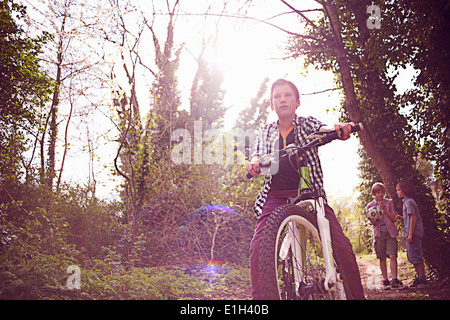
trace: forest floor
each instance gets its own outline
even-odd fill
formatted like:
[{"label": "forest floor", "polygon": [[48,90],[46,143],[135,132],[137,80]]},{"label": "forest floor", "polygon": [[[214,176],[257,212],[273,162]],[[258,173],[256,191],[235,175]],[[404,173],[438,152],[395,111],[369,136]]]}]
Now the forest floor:
[{"label": "forest floor", "polygon": [[[411,289],[408,287],[412,284],[415,273],[412,265],[407,261],[404,253],[401,253],[397,259],[398,265],[398,278],[406,288],[401,290],[384,290],[382,284],[382,277],[379,263],[374,254],[361,256],[357,258],[361,276],[362,283],[364,287],[366,296],[370,300],[450,300],[450,283],[449,279],[442,281],[437,281],[433,279],[429,279],[428,283],[428,287],[420,289]],[[388,274],[390,274],[389,263],[388,261]]]},{"label": "forest floor", "polygon": [[[357,261],[360,271],[362,283],[364,287],[366,296],[368,300],[450,300],[450,281],[435,281],[431,279],[428,287],[421,289],[412,289],[408,288],[412,283],[414,275],[414,271],[412,267],[401,254],[398,258],[398,278],[407,288],[400,290],[384,290],[382,284],[382,277],[378,261],[374,254],[357,256]],[[251,291],[249,267],[238,267],[236,270],[232,265],[225,268],[218,267],[213,271],[207,271],[193,270],[193,276],[196,272],[201,279],[211,283],[211,289],[205,299],[220,300],[251,300]],[[211,272],[215,272],[212,277]]]}]

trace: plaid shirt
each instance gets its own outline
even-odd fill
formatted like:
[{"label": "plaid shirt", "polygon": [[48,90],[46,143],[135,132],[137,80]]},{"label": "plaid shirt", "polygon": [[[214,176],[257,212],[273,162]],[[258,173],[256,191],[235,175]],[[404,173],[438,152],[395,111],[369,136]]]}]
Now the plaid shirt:
[{"label": "plaid shirt", "polygon": [[[384,221],[389,233],[390,237],[395,239],[398,235],[398,230],[395,225],[394,221],[382,210],[383,212],[382,216],[382,220]],[[395,213],[395,209],[394,206],[393,201],[389,199],[383,198],[383,200],[382,200],[386,207],[389,211]],[[378,222],[373,225],[373,229],[374,237],[380,237],[380,226]],[[372,200],[366,207],[366,211],[370,208],[379,206],[376,200]]]},{"label": "plaid shirt", "polygon": [[[272,153],[276,149],[279,144],[280,131],[279,133],[278,121],[264,126],[260,130],[257,139],[256,139],[250,159],[254,157]],[[293,120],[294,130],[295,144],[300,145],[304,144],[307,137],[311,134],[319,130],[324,124],[312,117],[305,118],[295,115]],[[318,148],[314,148],[307,151],[307,161],[310,172],[310,180],[315,190],[320,191],[323,196],[326,197],[323,186],[323,174],[318,153]],[[258,218],[261,215],[263,207],[267,199],[271,184],[272,176],[270,172],[265,175],[263,185],[256,199],[253,210]]]}]

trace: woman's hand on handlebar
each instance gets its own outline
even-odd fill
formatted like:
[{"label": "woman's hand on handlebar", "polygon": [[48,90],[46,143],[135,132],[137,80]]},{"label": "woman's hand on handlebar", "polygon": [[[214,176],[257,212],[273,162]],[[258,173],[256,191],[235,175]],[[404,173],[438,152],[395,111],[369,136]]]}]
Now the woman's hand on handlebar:
[{"label": "woman's hand on handlebar", "polygon": [[261,171],[260,166],[260,160],[258,156],[256,156],[251,159],[251,160],[246,166],[248,173],[254,177],[260,175]]}]

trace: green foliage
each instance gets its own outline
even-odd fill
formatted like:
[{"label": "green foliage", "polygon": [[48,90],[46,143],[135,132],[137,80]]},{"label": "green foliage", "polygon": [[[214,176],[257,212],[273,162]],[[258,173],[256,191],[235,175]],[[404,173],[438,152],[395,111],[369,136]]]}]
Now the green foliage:
[{"label": "green foliage", "polygon": [[[127,90],[114,86],[113,107],[119,118],[113,119],[119,134],[115,169],[123,179],[120,201],[102,201],[95,196],[95,186],[61,185],[57,193],[44,186],[24,155],[31,145],[27,137],[33,138],[36,145],[46,143],[40,123],[47,116],[42,111],[54,85],[45,73],[40,70],[38,56],[50,35],[45,33],[35,39],[29,38],[15,21],[23,19],[25,8],[10,1],[0,0],[0,140],[0,299],[210,299],[234,286],[241,288],[249,285],[248,249],[255,219],[251,209],[262,182],[260,178],[246,181],[244,166],[240,164],[226,165],[213,164],[175,165],[170,161],[171,133],[175,128],[189,128],[193,121],[203,119],[203,130],[218,125],[224,112],[222,82],[224,77],[201,59],[191,94],[191,113],[179,110],[181,101],[178,89],[177,74],[182,46],[174,45],[175,5],[169,19],[164,45],[159,40],[152,25],[146,25],[152,34],[155,51],[153,81],[150,86],[150,112],[143,117],[137,100],[135,66],[145,63],[137,52],[139,40],[128,52],[134,62],[123,60],[129,86]],[[423,186],[423,178],[416,172],[413,159],[420,153],[436,162],[436,172],[446,188],[448,171],[443,165],[448,159],[446,136],[448,119],[446,112],[448,61],[437,54],[447,44],[439,34],[447,27],[436,22],[447,15],[446,6],[426,16],[426,6],[417,1],[376,2],[387,13],[380,31],[369,32],[365,26],[367,15],[364,8],[369,1],[336,1],[342,25],[344,43],[352,69],[356,91],[361,109],[378,147],[385,151],[398,176],[413,179],[418,186]],[[359,207],[370,200],[369,186],[380,178],[369,159],[361,149],[362,202],[358,204],[346,199],[338,199],[332,204],[345,231],[349,235],[356,252],[370,248],[370,229]],[[327,16],[323,14],[305,27],[311,38],[292,38],[289,50],[294,54],[307,54],[306,63],[335,72],[339,83],[339,72],[333,48],[336,44],[328,24]],[[449,246],[442,239],[442,233],[448,240],[448,214],[436,211],[426,188],[420,187],[418,201],[423,208],[427,233],[425,244],[427,259],[441,270],[445,265]],[[269,101],[262,99],[267,91],[267,78],[249,107],[240,114],[236,128],[255,131],[265,118]],[[404,67],[408,62],[422,71],[416,82],[417,88],[399,97],[393,84],[396,68]],[[69,289],[67,268],[73,265],[81,266],[81,289]],[[129,30],[119,28],[124,38],[132,36]],[[441,7],[444,1],[430,1],[434,8]],[[431,24],[433,28],[416,27]],[[229,262],[220,265],[215,260]],[[122,42],[121,50],[128,50]],[[25,180],[21,175],[25,169]]]},{"label": "green foliage", "polygon": [[414,82],[415,86],[406,92],[402,98],[402,106],[406,109],[411,109],[410,115],[413,125],[408,138],[416,142],[416,152],[421,156],[436,163],[435,170],[435,176],[441,186],[441,195],[439,202],[442,218],[447,220],[447,225],[443,228],[450,229],[449,220],[450,191],[449,140],[449,117],[448,98],[450,94],[450,79],[447,71],[449,67],[449,55],[450,49],[449,44],[441,35],[450,33],[450,8],[447,0],[434,0],[429,2],[415,1],[399,1],[397,10],[403,10],[408,18],[402,21],[402,28],[408,31],[404,40],[411,53],[410,58],[411,65],[420,72]]},{"label": "green foliage", "polygon": [[[192,299],[202,297],[208,290],[207,284],[191,275],[184,273],[182,269],[175,269],[171,270],[154,268],[137,268],[133,267],[127,270],[123,269],[119,264],[113,273],[104,272],[110,267],[107,265],[102,265],[102,261],[97,261],[96,269],[83,271],[81,278],[81,289],[77,294],[77,298],[85,299],[122,300],[159,300]],[[105,266],[106,270],[101,269]]]},{"label": "green foliage", "polygon": [[[40,209],[30,210],[31,204],[17,198],[20,194],[10,189],[9,195],[1,195],[16,198],[14,202],[2,197],[0,229],[1,234],[0,253],[0,299],[162,299],[203,298],[209,294],[209,285],[180,269],[168,270],[144,267],[138,268],[122,263],[122,258],[113,251],[122,227],[117,222],[117,215],[111,215],[115,210],[113,205],[94,200],[87,200],[86,191],[81,188],[64,189],[60,199],[51,199],[51,211]],[[65,272],[70,265],[79,265],[81,269],[81,290],[70,289],[65,285],[69,275]]]},{"label": "green foliage", "polygon": [[50,210],[53,210],[64,218],[64,226],[66,233],[66,238],[67,242],[74,245],[76,249],[83,252],[89,257],[94,258],[103,256],[105,249],[110,247],[116,243],[120,237],[123,231],[123,225],[120,223],[121,209],[120,203],[103,201],[91,196],[91,189],[83,187],[75,187],[65,186],[54,201]]},{"label": "green foliage", "polygon": [[117,299],[163,300],[172,299],[187,299],[204,298],[209,292],[208,284],[191,275],[187,274],[181,269],[168,270],[155,268],[133,268],[126,269],[120,264],[108,259],[98,260],[92,260],[88,268],[81,268],[80,283],[80,289],[69,289],[66,284],[69,274],[66,273],[67,267],[76,264],[74,259],[69,259],[67,255],[57,254],[49,254],[28,258],[26,263],[12,263],[8,261],[2,265],[0,282],[1,286],[0,299],[49,299],[53,300],[68,299],[100,299],[104,300]]},{"label": "green foliage", "polygon": [[[138,223],[135,230],[129,225],[118,244],[119,252],[126,258],[128,262],[136,266],[147,266],[158,265],[164,261],[200,258],[207,260],[216,259],[235,262],[246,262],[248,258],[248,247],[253,231],[253,221],[254,215],[251,210],[259,182],[247,183],[243,178],[245,169],[239,165],[222,166],[216,165],[182,165],[169,167],[169,163],[160,160],[161,167],[155,168],[154,175],[162,178],[153,181],[153,198],[137,213]],[[133,229],[136,235],[134,240],[132,236]]]},{"label": "green foliage", "polygon": [[[48,35],[34,39],[28,38],[13,20],[22,18],[26,9],[9,1],[2,1],[1,56],[2,61],[0,134],[2,139],[1,149],[0,208],[0,299],[198,299],[211,298],[231,285],[248,285],[249,276],[247,267],[249,244],[253,231],[254,215],[251,209],[262,179],[245,180],[245,170],[242,164],[224,165],[215,164],[175,165],[170,160],[170,135],[173,130],[197,119],[205,120],[206,127],[220,123],[225,108],[223,104],[222,76],[205,66],[199,69],[199,83],[193,97],[198,116],[178,110],[180,103],[176,76],[181,48],[177,48],[173,41],[173,23],[169,22],[167,38],[162,47],[150,26],[156,51],[154,81],[151,85],[151,112],[142,118],[137,98],[134,74],[128,73],[130,88],[123,89],[113,83],[113,108],[118,118],[111,119],[119,132],[117,156],[114,163],[116,171],[123,179],[120,201],[101,200],[95,196],[95,185],[59,184],[57,193],[38,176],[37,168],[26,165],[34,161],[24,156],[32,141],[36,147],[45,145],[45,129],[40,126],[48,115],[41,113],[54,85],[39,68],[38,54]],[[219,260],[238,263],[239,266],[222,265],[219,272],[205,270],[203,279],[191,275],[189,263],[199,261]],[[200,243],[203,248],[189,251],[181,239],[188,219],[199,214],[207,217],[190,228],[189,238]],[[81,289],[69,289],[67,267],[78,265],[81,270]],[[46,153],[41,150],[41,163],[44,167]],[[215,205],[223,206],[224,210],[208,210]],[[254,102],[259,106],[263,90]],[[263,113],[262,101],[258,122]],[[26,164],[24,179],[20,176]],[[35,150],[30,150],[33,159]]]},{"label": "green foliage", "polygon": [[[410,113],[403,109],[405,97],[412,96],[398,93],[393,83],[398,73],[399,68],[406,67],[408,63],[412,63],[426,74],[431,68],[438,73],[436,66],[442,64],[431,53],[433,32],[428,31],[435,28],[439,30],[448,28],[448,24],[444,26],[438,24],[439,19],[431,21],[426,13],[428,5],[420,1],[362,1],[340,0],[335,2],[339,17],[340,33],[348,61],[350,65],[354,87],[365,127],[372,137],[376,148],[390,165],[397,180],[407,179],[412,181],[416,187],[416,200],[424,219],[425,236],[424,240],[425,256],[429,264],[444,276],[448,270],[448,232],[448,214],[437,210],[435,202],[430,190],[425,184],[425,179],[416,168],[415,160],[421,149],[427,150],[429,158],[440,159],[438,163],[440,175],[444,184],[448,166],[440,156],[432,156],[437,145],[444,146],[444,156],[447,152],[444,134],[449,123],[441,112],[448,114],[446,103],[433,103],[431,98],[421,102],[410,98],[406,99],[417,112]],[[307,26],[310,38],[292,38],[288,50],[295,55],[306,55],[305,63],[334,72],[339,83],[340,72],[335,47],[340,45],[339,40],[334,38],[330,25],[328,13],[325,9],[324,14]],[[364,207],[370,194],[370,188],[373,183],[381,180],[370,158],[361,150],[362,160],[360,166],[362,180],[361,189],[361,206]],[[382,28],[370,30],[366,24],[368,16],[366,9],[370,4],[379,5],[382,13]],[[430,98],[428,88],[431,84],[447,88],[448,84],[441,80],[440,85],[431,80],[429,75],[418,82],[423,87],[418,90]],[[435,132],[427,125],[416,126],[433,118],[434,127],[440,128]],[[395,194],[389,194],[396,204],[396,210],[401,213],[401,203]],[[442,1],[432,1],[432,7],[444,9]],[[444,79],[449,75],[445,72],[437,78]],[[348,120],[348,115],[342,114],[343,120]],[[441,98],[447,96],[444,88]],[[429,54],[420,54],[423,49]],[[441,48],[444,55],[447,51]],[[440,42],[443,46],[448,44]],[[447,10],[443,15],[447,16]]]},{"label": "green foliage", "polygon": [[[48,297],[49,292],[59,287],[59,284],[66,267],[62,267],[66,264],[70,265],[75,263],[73,256],[79,254],[74,248],[64,240],[66,234],[61,216],[37,207],[31,210],[31,203],[15,197],[19,195],[11,189],[6,196],[2,191],[2,203],[0,207],[1,211],[0,276],[0,296],[4,299],[42,299]],[[39,197],[35,195],[35,200]],[[30,193],[28,196],[34,195]]]},{"label": "green foliage", "polygon": [[366,218],[364,210],[361,210],[360,204],[356,201],[350,198],[341,197],[337,198],[330,197],[329,202],[334,211],[345,234],[350,240],[353,247],[353,251],[357,254],[370,252],[372,249],[372,228],[368,223],[368,219]]},{"label": "green foliage", "polygon": [[0,174],[2,179],[13,179],[18,176],[22,165],[23,152],[28,149],[27,133],[35,131],[34,127],[38,125],[39,115],[39,110],[49,98],[51,91],[51,82],[46,73],[40,70],[38,56],[41,50],[41,46],[51,37],[46,33],[35,39],[26,37],[23,30],[15,20],[22,20],[25,14],[25,8],[9,0],[1,0],[0,5],[0,142]]}]

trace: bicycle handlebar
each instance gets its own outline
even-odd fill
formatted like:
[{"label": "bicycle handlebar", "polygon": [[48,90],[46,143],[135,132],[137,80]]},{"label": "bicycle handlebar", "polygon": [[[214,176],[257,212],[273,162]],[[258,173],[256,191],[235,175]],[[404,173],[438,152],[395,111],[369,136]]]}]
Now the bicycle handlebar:
[{"label": "bicycle handlebar", "polygon": [[[312,148],[321,146],[329,143],[334,140],[339,139],[338,133],[335,131],[329,131],[325,132],[316,132],[307,137],[307,141],[313,139],[312,141],[304,145],[300,146],[294,146],[290,145],[284,148],[279,150],[278,153],[291,149],[295,151],[299,150],[306,151]],[[363,130],[364,129],[363,124],[359,123],[350,129],[352,133]],[[270,167],[272,161],[265,162],[261,161],[260,167]],[[246,174],[247,180],[255,177],[249,173]],[[275,153],[264,156],[272,159]],[[341,135],[345,132],[340,128]]]},{"label": "bicycle handlebar", "polygon": [[[319,146],[322,145],[326,144],[334,140],[339,139],[339,137],[336,131],[330,131],[326,132],[319,132],[319,134],[323,134],[323,138],[318,140],[322,140],[324,141],[320,143]],[[364,128],[362,124],[361,123],[357,123],[354,127],[351,127],[351,133],[352,133],[363,130]],[[343,135],[344,132],[342,128],[340,128],[341,135]]]}]

